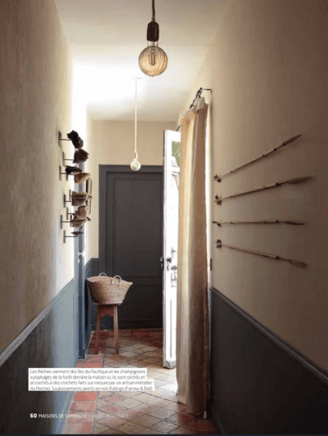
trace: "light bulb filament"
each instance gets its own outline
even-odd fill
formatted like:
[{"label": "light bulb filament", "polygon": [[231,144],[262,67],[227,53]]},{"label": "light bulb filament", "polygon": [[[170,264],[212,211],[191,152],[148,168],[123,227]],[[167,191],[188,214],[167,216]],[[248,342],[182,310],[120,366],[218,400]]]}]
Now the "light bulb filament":
[{"label": "light bulb filament", "polygon": [[155,50],[156,49],[152,48],[150,53],[149,56],[149,61],[150,65],[154,66],[156,63],[156,57]]}]

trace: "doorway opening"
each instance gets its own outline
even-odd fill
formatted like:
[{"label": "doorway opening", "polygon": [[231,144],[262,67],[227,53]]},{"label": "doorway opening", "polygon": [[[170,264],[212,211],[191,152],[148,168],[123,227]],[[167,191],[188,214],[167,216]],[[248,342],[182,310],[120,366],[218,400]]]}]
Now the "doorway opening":
[{"label": "doorway opening", "polygon": [[162,266],[163,272],[163,366],[166,368],[174,368],[176,365],[176,325],[177,303],[177,266],[179,207],[179,186],[180,164],[180,146],[181,136],[180,132],[167,130],[164,133],[164,187],[163,248]]},{"label": "doorway opening", "polygon": [[[180,143],[181,137],[180,132],[166,130],[164,134],[164,166],[144,166],[135,174],[128,166],[118,165],[99,165],[99,172],[99,272],[103,272],[110,276],[120,275],[123,279],[134,283],[127,294],[125,300],[119,307],[119,329],[153,329],[163,328],[163,367],[173,369],[176,365],[177,265],[179,206]],[[111,317],[101,321],[101,330],[113,328]]]},{"label": "doorway opening", "polygon": [[[149,166],[143,165],[138,172],[131,171],[130,166],[124,165],[99,165],[99,272],[111,277],[118,275],[124,280],[133,283],[123,302],[118,308],[118,316],[119,330],[140,329],[162,329],[162,273],[159,262],[163,252],[163,166]],[[101,322],[101,330],[113,328],[112,318],[105,316]]]}]

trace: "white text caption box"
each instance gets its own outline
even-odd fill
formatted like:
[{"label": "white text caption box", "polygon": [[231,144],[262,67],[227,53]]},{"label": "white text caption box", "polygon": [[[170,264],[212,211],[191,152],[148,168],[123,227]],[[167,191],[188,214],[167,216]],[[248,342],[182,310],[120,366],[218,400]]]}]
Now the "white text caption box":
[{"label": "white text caption box", "polygon": [[147,379],[147,368],[29,368],[29,374],[28,387],[29,391],[140,391],[145,392],[150,391],[154,391],[154,379]]}]

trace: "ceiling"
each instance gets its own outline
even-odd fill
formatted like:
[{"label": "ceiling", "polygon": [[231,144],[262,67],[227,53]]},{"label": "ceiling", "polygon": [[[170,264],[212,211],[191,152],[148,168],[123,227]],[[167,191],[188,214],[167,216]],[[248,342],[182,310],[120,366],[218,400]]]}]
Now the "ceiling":
[{"label": "ceiling", "polygon": [[89,112],[94,119],[127,120],[134,120],[135,78],[139,79],[138,84],[138,119],[148,121],[176,121],[178,113],[197,74],[208,47],[218,28],[224,5],[229,0],[155,0],[156,19],[160,27],[159,46],[168,54],[168,67],[162,75],[155,77],[147,77],[138,67],[138,56],[147,45],[146,35],[147,25],[151,20],[152,12],[152,0],[55,0],[63,26],[64,32],[71,50],[73,62],[73,82],[75,87],[86,102]]}]

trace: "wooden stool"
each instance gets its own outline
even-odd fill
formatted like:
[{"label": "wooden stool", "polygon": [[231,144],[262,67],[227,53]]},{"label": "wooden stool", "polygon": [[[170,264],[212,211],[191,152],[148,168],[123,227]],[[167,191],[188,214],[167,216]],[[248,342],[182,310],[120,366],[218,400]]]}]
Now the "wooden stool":
[{"label": "wooden stool", "polygon": [[108,315],[114,318],[114,339],[115,353],[119,355],[119,339],[118,320],[117,305],[107,305],[97,304],[97,322],[96,333],[95,350],[95,354],[98,354],[99,337],[100,329],[100,320],[104,315]]}]

